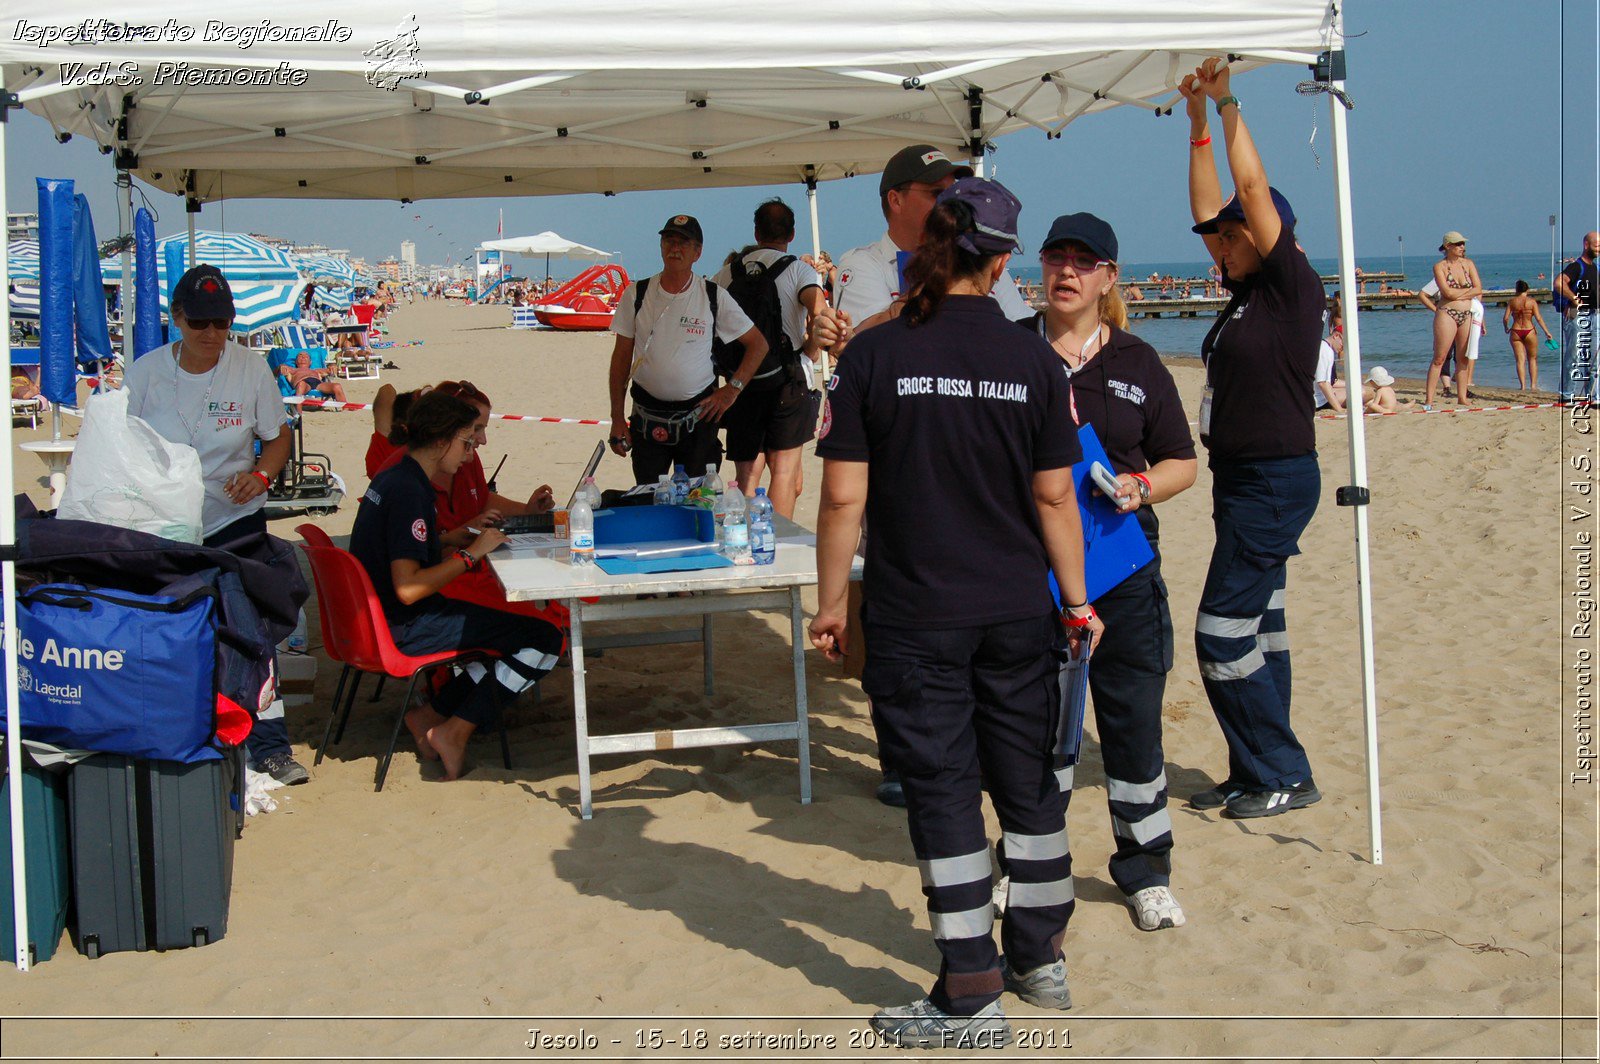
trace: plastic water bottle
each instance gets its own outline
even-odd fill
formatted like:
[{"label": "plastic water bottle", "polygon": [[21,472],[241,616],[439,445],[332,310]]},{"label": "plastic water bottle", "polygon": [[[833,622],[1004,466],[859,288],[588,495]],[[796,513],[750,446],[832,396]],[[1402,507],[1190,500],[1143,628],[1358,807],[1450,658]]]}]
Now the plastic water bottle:
[{"label": "plastic water bottle", "polygon": [[690,480],[683,465],[680,463],[675,465],[675,469],[672,477],[673,495],[673,505],[681,506],[687,503],[690,487]]},{"label": "plastic water bottle", "polygon": [[592,567],[595,563],[594,521],[593,509],[587,497],[587,491],[580,491],[572,504],[569,515],[570,555],[571,564],[577,567]]},{"label": "plastic water bottle", "polygon": [[738,564],[750,564],[751,558],[748,517],[743,493],[734,485],[729,485],[719,499],[714,513],[718,536],[718,546],[723,555]]},{"label": "plastic water bottle", "polygon": [[593,477],[585,477],[583,484],[582,493],[588,501],[592,511],[601,508],[601,493],[596,484]]},{"label": "plastic water bottle", "polygon": [[673,504],[673,486],[669,474],[660,474],[654,491],[653,503],[658,506],[669,506]]},{"label": "plastic water bottle", "polygon": [[751,552],[756,565],[774,565],[776,542],[773,518],[773,507],[765,488],[758,488],[755,497],[749,502],[749,536]]},{"label": "plastic water bottle", "polygon": [[712,500],[712,508],[715,509],[715,503],[725,491],[725,486],[715,464],[709,462],[706,467],[706,473],[701,486],[702,494]]},{"label": "plastic water bottle", "polygon": [[298,613],[297,624],[291,633],[282,644],[280,649],[293,654],[305,654],[308,650],[307,622],[305,613],[302,608]]}]

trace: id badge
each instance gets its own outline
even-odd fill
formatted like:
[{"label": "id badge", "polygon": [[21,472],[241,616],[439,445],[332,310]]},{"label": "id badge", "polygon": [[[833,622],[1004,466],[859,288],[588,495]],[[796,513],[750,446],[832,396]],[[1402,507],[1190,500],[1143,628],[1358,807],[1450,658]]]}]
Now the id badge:
[{"label": "id badge", "polygon": [[1198,427],[1200,435],[1209,437],[1214,389],[1208,385],[1204,388],[1199,414]]}]

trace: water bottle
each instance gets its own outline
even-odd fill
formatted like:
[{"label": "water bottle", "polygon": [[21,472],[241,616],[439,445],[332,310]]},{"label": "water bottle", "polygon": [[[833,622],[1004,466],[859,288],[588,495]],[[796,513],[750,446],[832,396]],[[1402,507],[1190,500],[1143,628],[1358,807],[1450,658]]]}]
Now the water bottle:
[{"label": "water bottle", "polygon": [[776,542],[773,519],[773,507],[765,488],[758,488],[755,497],[749,502],[749,536],[751,552],[756,565],[774,565]]},{"label": "water bottle", "polygon": [[734,485],[729,485],[720,498],[714,513],[718,536],[718,545],[722,554],[737,564],[749,564],[751,560],[748,519],[743,493]]},{"label": "water bottle", "polygon": [[308,649],[307,624],[305,612],[302,608],[298,613],[297,624],[280,648],[288,653],[297,654],[306,654]]},{"label": "water bottle", "polygon": [[592,511],[601,508],[601,493],[592,476],[584,478],[582,489],[582,493],[588,501]]},{"label": "water bottle", "polygon": [[679,463],[675,467],[672,478],[673,498],[673,505],[681,506],[687,503],[690,487],[690,480],[683,465]]},{"label": "water bottle", "polygon": [[706,467],[706,473],[702,483],[701,492],[712,501],[712,508],[715,509],[715,503],[725,491],[725,486],[717,470],[717,466],[713,463],[708,463]]},{"label": "water bottle", "polygon": [[586,491],[580,491],[572,504],[569,515],[570,555],[571,564],[577,567],[592,567],[595,563],[594,521],[593,509],[588,499]]},{"label": "water bottle", "polygon": [[673,504],[673,486],[669,474],[660,474],[654,491],[653,500],[654,505],[661,506],[669,506]]}]

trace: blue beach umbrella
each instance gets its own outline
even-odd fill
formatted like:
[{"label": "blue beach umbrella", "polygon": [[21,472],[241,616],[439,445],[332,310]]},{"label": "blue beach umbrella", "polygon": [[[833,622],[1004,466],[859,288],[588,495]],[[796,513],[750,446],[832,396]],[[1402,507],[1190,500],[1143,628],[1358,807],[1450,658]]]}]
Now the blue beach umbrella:
[{"label": "blue beach umbrella", "polygon": [[[253,331],[298,318],[298,300],[305,286],[297,266],[287,253],[245,235],[198,231],[196,235],[195,262],[216,266],[226,276],[233,291],[236,307],[235,332]],[[172,256],[181,264],[187,262],[187,234],[178,234],[159,240],[156,246],[162,310],[169,313],[168,296],[177,278],[169,275],[170,265],[167,249],[174,246],[183,249],[183,257]]]},{"label": "blue beach umbrella", "polygon": [[40,278],[40,246],[38,240],[24,239],[11,242],[7,248],[7,269],[11,281],[27,281],[38,282]]}]

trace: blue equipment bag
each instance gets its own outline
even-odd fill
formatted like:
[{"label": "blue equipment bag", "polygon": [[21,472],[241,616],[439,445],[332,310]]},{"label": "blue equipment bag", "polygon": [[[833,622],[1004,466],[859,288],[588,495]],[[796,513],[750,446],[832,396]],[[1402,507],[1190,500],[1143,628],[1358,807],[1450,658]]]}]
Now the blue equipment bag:
[{"label": "blue equipment bag", "polygon": [[64,747],[187,763],[220,758],[216,744],[218,590],[206,584],[178,597],[89,588],[78,584],[42,584],[19,596],[19,696],[23,737]]}]

